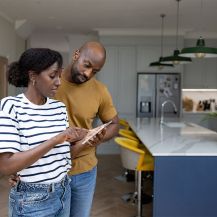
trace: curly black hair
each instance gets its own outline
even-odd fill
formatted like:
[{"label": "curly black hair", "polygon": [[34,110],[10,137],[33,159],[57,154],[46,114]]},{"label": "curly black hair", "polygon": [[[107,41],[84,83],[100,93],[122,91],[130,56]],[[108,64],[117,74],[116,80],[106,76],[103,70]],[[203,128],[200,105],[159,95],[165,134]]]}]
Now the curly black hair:
[{"label": "curly black hair", "polygon": [[17,87],[27,87],[29,82],[29,71],[33,71],[38,74],[45,70],[55,63],[57,62],[58,66],[58,68],[62,68],[63,61],[60,53],[56,51],[46,48],[30,48],[23,53],[20,58],[19,61],[11,63],[8,68],[7,72],[8,78],[8,82],[13,85]]}]

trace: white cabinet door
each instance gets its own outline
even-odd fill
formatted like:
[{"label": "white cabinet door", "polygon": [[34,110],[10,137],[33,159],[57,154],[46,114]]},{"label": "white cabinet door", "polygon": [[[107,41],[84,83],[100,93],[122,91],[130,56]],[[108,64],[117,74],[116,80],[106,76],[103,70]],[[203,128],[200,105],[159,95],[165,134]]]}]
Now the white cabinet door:
[{"label": "white cabinet door", "polygon": [[136,59],[136,50],[134,46],[128,46],[126,47],[119,47],[118,62],[119,69],[118,72],[119,72],[117,77],[118,81],[118,94],[117,92],[118,98],[118,106],[117,108],[119,112],[123,114],[123,116],[133,115],[134,117],[136,114],[136,80],[137,76],[136,71],[136,63],[135,65]]},{"label": "white cabinet door", "polygon": [[[136,56],[135,55],[135,46],[106,46],[107,56],[106,62],[101,72],[97,73],[97,78],[101,81],[106,84],[112,96],[115,105],[119,114],[119,117],[135,116],[136,110],[136,79],[135,60]],[[119,153],[119,148],[112,139],[101,146],[97,147],[97,154],[115,154]]]},{"label": "white cabinet door", "polygon": [[217,60],[214,58],[206,58],[202,59],[193,59],[193,61],[191,64],[187,64],[184,69],[183,78],[183,87],[186,88],[217,88]]},{"label": "white cabinet door", "polygon": [[205,68],[204,60],[202,59],[193,59],[193,62],[185,65],[184,67],[183,78],[183,88],[204,88],[205,83],[204,85],[205,76],[204,72]]},{"label": "white cabinet door", "polygon": [[112,96],[115,106],[117,106],[118,99],[117,96],[118,89],[117,91],[118,83],[117,77],[118,73],[118,49],[119,48],[110,46],[111,47],[106,47],[106,61],[104,66],[100,72],[98,73],[97,74],[97,79],[98,79],[104,83],[108,88]]},{"label": "white cabinet door", "polygon": [[216,58],[208,58],[207,60],[206,58],[205,67],[206,69],[204,73],[205,73],[206,79],[206,84],[207,88],[216,89],[217,87],[217,62]]},{"label": "white cabinet door", "polygon": [[136,59],[136,52],[135,46],[106,46],[107,56],[106,62],[101,72],[98,73],[97,78],[107,85],[113,98],[113,101],[119,113],[120,117],[122,116],[135,115],[136,113],[136,63],[135,65]]},{"label": "white cabinet door", "polygon": [[[137,72],[181,72],[182,70],[181,65],[177,65],[173,67],[165,67],[161,69],[160,69],[157,67],[151,67],[148,65],[152,62],[158,61],[160,56],[160,49],[158,45],[153,45],[149,46],[148,45],[144,46],[138,46],[137,49]],[[166,46],[164,50],[164,56],[167,56],[172,55],[174,47],[170,46]]]}]

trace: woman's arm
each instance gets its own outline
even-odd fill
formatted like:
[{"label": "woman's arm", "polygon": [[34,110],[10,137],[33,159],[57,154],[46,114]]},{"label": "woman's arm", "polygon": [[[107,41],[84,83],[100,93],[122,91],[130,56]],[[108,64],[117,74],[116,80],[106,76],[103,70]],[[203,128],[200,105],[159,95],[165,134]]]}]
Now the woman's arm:
[{"label": "woman's arm", "polygon": [[23,169],[26,168],[34,163],[43,156],[55,146],[64,142],[65,141],[72,142],[77,141],[81,139],[86,135],[79,132],[81,132],[74,128],[69,128],[67,129],[61,133],[44,142],[38,146],[27,151],[15,153],[10,153],[8,152],[4,153],[0,153],[0,173],[7,175],[14,174]]}]

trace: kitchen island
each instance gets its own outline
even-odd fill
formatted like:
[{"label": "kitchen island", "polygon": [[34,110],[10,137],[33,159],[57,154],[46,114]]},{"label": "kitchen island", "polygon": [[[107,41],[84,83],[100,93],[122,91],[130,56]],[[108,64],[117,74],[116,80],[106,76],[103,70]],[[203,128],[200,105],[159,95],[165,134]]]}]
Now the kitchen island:
[{"label": "kitchen island", "polygon": [[[135,118],[127,120],[131,127],[136,134],[152,155],[154,158],[155,163],[154,170],[154,185],[153,216],[156,217],[211,217],[217,216],[217,208],[216,204],[217,198],[217,133],[194,124],[183,122],[179,119],[171,119],[166,121],[174,124],[160,125],[160,120],[156,118]],[[181,124],[176,124],[181,122]]]}]

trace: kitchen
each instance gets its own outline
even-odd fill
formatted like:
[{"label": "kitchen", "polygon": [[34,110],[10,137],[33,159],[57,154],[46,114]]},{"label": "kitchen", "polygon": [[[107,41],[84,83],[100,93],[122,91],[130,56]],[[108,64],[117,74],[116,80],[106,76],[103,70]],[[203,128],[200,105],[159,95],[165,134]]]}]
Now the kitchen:
[{"label": "kitchen", "polygon": [[[136,116],[137,80],[137,72],[144,72],[181,73],[181,85],[183,89],[214,89],[211,96],[208,91],[208,96],[200,99],[203,100],[208,100],[215,97],[216,101],[217,77],[217,58],[194,59],[192,63],[184,65],[178,65],[172,68],[166,68],[161,69],[149,67],[150,63],[159,57],[161,43],[160,42],[160,13],[166,13],[165,23],[164,56],[170,55],[174,49],[175,45],[176,7],[176,2],[172,0],[158,1],[151,0],[144,4],[140,1],[137,2],[138,6],[137,13],[140,14],[139,20],[144,27],[141,31],[132,28],[136,22],[129,21],[129,28],[121,29],[117,27],[112,29],[108,25],[106,30],[102,28],[97,31],[90,31],[87,33],[77,31],[76,34],[65,34],[61,28],[55,25],[57,31],[54,36],[53,32],[38,30],[31,34],[33,27],[30,22],[20,22],[14,30],[14,23],[8,18],[0,17],[0,37],[1,41],[0,48],[0,52],[1,56],[7,57],[10,62],[16,59],[23,50],[27,47],[48,46],[57,49],[63,54],[65,62],[69,60],[72,51],[85,40],[99,40],[105,45],[107,52],[107,60],[101,72],[97,74],[97,78],[105,83],[108,87],[111,93],[120,117],[128,119]],[[178,47],[181,48],[190,46],[194,46],[199,35],[200,26],[196,20],[200,20],[200,2],[196,0],[186,1],[184,0],[180,2],[180,34],[178,38]],[[216,14],[213,10],[217,8],[215,1],[204,1],[203,10],[208,20],[202,20],[203,25],[209,30],[204,29],[204,36],[208,47],[217,47],[217,35],[215,34],[216,28],[213,21]],[[119,154],[119,147],[112,141],[99,147],[98,152],[99,155]],[[201,111],[197,113],[194,105],[193,111],[183,111],[183,116],[190,121],[199,123],[203,119],[206,114]],[[118,13],[125,15],[135,8],[130,1],[118,3],[116,0],[117,8],[122,4],[127,4]],[[13,95],[20,91],[9,85],[8,94]],[[51,16],[46,19],[53,23],[58,23],[57,18]],[[189,98],[196,97],[195,104],[197,103],[198,96],[193,96],[191,92],[187,94],[183,93]],[[37,8],[44,3],[35,0],[36,8]],[[184,26],[184,19],[190,20],[186,28]],[[114,23],[120,19],[118,15],[115,19],[109,22]],[[5,1],[0,1],[3,10]],[[154,11],[153,15],[148,11]],[[185,11],[189,11],[186,16]],[[194,12],[195,16],[191,17]],[[13,5],[9,5],[13,8]]]}]

